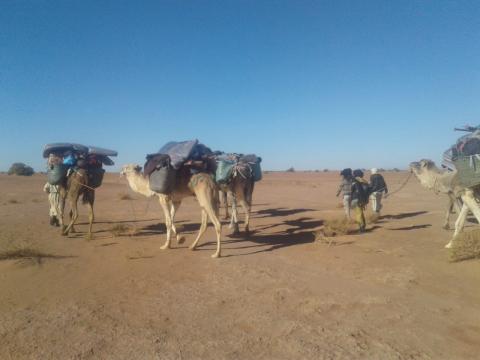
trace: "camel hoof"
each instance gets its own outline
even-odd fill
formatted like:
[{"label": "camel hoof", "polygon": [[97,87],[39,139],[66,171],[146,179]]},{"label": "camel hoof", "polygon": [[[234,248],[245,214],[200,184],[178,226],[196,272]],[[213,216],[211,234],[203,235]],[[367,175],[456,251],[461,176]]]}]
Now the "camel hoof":
[{"label": "camel hoof", "polygon": [[170,245],[168,244],[166,244],[160,247],[161,250],[165,250],[170,248]]},{"label": "camel hoof", "polygon": [[185,238],[184,236],[181,236],[177,237],[177,243],[179,244],[183,244],[185,242]]},{"label": "camel hoof", "polygon": [[211,258],[220,258],[221,256],[219,252],[214,253],[216,254],[211,255]]},{"label": "camel hoof", "polygon": [[452,248],[453,245],[452,242],[449,242],[446,246],[445,244],[445,248],[448,249]]},{"label": "camel hoof", "polygon": [[189,245],[189,250],[194,251],[196,248],[196,246],[191,245],[190,247]]}]

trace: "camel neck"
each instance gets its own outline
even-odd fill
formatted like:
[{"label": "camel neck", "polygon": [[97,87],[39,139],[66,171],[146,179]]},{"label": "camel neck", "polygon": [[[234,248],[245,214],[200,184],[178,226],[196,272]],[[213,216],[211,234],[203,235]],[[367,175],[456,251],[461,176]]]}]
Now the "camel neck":
[{"label": "camel neck", "polygon": [[130,173],[132,174],[127,174],[126,178],[132,190],[143,195],[148,197],[154,195],[154,192],[150,191],[149,184],[148,180],[141,175],[140,174],[136,174]]}]

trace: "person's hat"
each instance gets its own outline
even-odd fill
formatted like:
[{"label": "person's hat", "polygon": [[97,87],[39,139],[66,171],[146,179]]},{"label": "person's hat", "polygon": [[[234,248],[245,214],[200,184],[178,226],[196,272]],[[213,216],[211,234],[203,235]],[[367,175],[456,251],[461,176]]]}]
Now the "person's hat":
[{"label": "person's hat", "polygon": [[372,168],[371,170],[371,174],[377,174],[378,173],[378,169],[376,168]]},{"label": "person's hat", "polygon": [[341,176],[348,177],[352,177],[352,169],[350,168],[347,168],[343,169],[340,173]]},{"label": "person's hat", "polygon": [[358,177],[362,178],[364,175],[363,171],[359,169],[353,171],[353,175],[354,177]]}]

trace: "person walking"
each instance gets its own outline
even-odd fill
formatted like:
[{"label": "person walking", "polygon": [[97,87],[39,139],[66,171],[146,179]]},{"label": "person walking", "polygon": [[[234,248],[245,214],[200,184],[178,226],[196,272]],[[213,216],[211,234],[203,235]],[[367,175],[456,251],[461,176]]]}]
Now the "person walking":
[{"label": "person walking", "polygon": [[370,199],[372,203],[372,209],[375,215],[379,217],[382,207],[382,200],[383,194],[388,194],[388,189],[385,181],[383,176],[378,173],[378,169],[372,167],[371,171],[370,182],[370,186],[371,192]]},{"label": "person walking", "polygon": [[359,232],[362,233],[366,231],[366,222],[364,212],[369,200],[369,183],[363,178],[364,174],[362,170],[354,170],[353,173],[353,179],[351,189],[351,206],[355,213],[355,220],[359,227]]},{"label": "person walking", "polygon": [[50,205],[49,216],[50,214],[50,225],[55,226],[61,226],[58,218],[59,214],[60,200],[59,185],[52,185],[47,182],[44,186],[43,190],[47,193]]},{"label": "person walking", "polygon": [[346,217],[351,220],[350,210],[351,208],[351,200],[352,182],[353,178],[352,169],[346,168],[341,171],[340,174],[342,177],[342,179],[336,195],[338,197],[343,192],[343,205]]}]

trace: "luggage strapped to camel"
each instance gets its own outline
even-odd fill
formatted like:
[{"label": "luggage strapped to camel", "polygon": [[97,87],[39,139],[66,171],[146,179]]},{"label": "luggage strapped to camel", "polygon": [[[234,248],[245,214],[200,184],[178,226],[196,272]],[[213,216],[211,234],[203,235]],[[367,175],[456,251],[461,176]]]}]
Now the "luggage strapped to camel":
[{"label": "luggage strapped to camel", "polygon": [[262,173],[260,165],[261,158],[253,154],[248,155],[230,154],[224,154],[217,157],[217,167],[215,177],[215,181],[220,184],[229,184],[235,176],[239,175],[245,179],[252,178],[255,182],[262,179]]},{"label": "luggage strapped to camel", "polygon": [[474,127],[469,126],[463,129],[454,129],[458,131],[465,131],[470,133],[459,138],[456,142],[457,143],[444,152],[442,165],[452,171],[458,171],[458,180],[461,185],[467,187],[475,187],[480,185],[480,126]]},{"label": "luggage strapped to camel", "polygon": [[[59,185],[65,183],[69,173],[78,169],[85,169],[88,178],[87,183],[88,187],[94,189],[100,187],[103,181],[105,171],[103,165],[111,166],[115,164],[109,157],[118,155],[117,151],[91,146],[85,146],[80,144],[68,143],[54,143],[45,145],[43,153],[43,157],[48,159],[47,179],[50,184],[55,185]],[[65,164],[63,160],[68,153],[74,161],[74,164]]]},{"label": "luggage strapped to camel", "polygon": [[206,157],[213,153],[208,147],[198,142],[196,139],[194,140],[179,142],[170,142],[165,145],[156,153],[147,155],[144,167],[144,176],[149,178],[149,186],[152,191],[163,194],[170,194],[173,190],[175,186],[178,171],[183,168],[189,167],[191,172],[200,171],[204,166],[206,169]]}]

